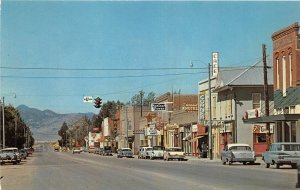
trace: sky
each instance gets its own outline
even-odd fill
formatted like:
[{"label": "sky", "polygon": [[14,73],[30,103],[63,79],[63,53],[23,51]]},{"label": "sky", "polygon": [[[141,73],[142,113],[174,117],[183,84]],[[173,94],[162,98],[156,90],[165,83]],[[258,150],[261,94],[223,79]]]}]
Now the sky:
[{"label": "sky", "polygon": [[126,102],[130,101],[131,97],[143,90],[146,94],[150,92],[155,92],[157,96],[173,90],[185,94],[197,94],[197,82],[208,78],[208,65],[211,61],[212,52],[219,52],[219,67],[237,67],[254,65],[262,56],[262,44],[267,44],[267,54],[272,55],[272,46],[271,35],[278,30],[295,22],[300,22],[300,2],[257,2],[224,1],[220,2],[195,1],[191,2],[181,1],[29,1],[1,0],[1,61],[0,74],[1,90],[0,95],[5,98],[5,103],[17,106],[22,104],[43,110],[49,109],[59,113],[98,112],[92,103],[83,103],[83,96],[101,97],[104,102],[115,100]]}]

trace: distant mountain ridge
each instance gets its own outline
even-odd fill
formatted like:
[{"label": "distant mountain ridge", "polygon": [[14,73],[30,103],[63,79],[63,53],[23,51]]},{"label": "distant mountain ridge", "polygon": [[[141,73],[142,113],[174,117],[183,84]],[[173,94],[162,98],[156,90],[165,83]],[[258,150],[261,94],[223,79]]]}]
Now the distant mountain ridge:
[{"label": "distant mountain ridge", "polygon": [[95,114],[93,113],[78,113],[60,114],[56,113],[53,111],[48,109],[43,111],[40,110],[35,108],[31,108],[25,105],[21,105],[17,107],[17,108],[22,118],[26,124],[26,125],[30,127],[34,137],[37,141],[54,140],[60,139],[57,133],[58,131],[61,127],[64,121],[65,122],[67,123],[70,128],[71,124],[75,122],[77,120],[85,116],[86,116],[91,119]]}]

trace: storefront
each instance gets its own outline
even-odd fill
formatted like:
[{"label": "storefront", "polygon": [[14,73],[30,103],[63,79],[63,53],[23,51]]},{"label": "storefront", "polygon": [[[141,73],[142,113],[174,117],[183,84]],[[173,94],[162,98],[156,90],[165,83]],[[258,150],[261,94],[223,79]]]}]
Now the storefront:
[{"label": "storefront", "polygon": [[179,126],[176,124],[168,124],[164,126],[164,131],[163,129],[164,137],[164,145],[166,148],[169,147],[177,147],[178,145],[178,132]]},{"label": "storefront", "polygon": [[221,153],[224,148],[224,146],[228,144],[233,143],[234,136],[233,135],[233,127],[234,123],[233,122],[229,122],[227,123],[222,123],[224,124],[220,126],[220,131],[219,129],[220,134],[219,149],[219,154]]},{"label": "storefront", "polygon": [[273,136],[274,132],[274,126],[272,123],[270,126],[270,132],[267,128],[265,124],[255,124],[253,127],[253,150],[255,151],[256,155],[261,156],[263,152],[265,152],[268,147],[268,143],[269,143],[268,139],[270,139],[270,143],[272,143]]}]

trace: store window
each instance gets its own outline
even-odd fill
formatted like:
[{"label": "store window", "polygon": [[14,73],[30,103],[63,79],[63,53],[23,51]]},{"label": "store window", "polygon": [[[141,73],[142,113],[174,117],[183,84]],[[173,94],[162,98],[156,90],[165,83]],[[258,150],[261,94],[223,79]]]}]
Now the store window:
[{"label": "store window", "polygon": [[266,134],[264,133],[258,133],[260,134],[256,134],[256,143],[266,143],[267,141]]}]

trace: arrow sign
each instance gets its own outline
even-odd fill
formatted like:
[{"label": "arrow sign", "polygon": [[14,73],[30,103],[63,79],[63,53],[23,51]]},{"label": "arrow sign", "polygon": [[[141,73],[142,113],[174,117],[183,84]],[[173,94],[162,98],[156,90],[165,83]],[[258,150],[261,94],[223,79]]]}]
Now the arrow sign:
[{"label": "arrow sign", "polygon": [[93,97],[91,96],[84,96],[83,98],[83,102],[86,103],[93,103]]}]

